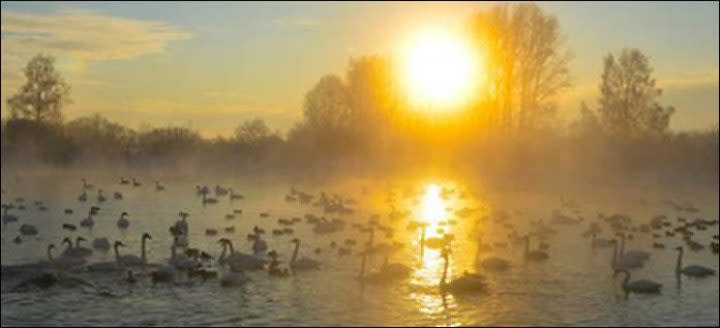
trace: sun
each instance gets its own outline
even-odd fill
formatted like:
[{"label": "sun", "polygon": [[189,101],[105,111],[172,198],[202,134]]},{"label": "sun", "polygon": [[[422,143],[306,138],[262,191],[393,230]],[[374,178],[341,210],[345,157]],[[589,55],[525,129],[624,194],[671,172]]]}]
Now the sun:
[{"label": "sun", "polygon": [[435,111],[440,110],[445,110],[463,105],[470,100],[472,94],[477,86],[478,57],[471,44],[460,35],[441,30],[428,30],[420,32],[408,43],[403,52],[403,76],[405,88],[408,93],[410,102],[417,108],[431,108]]}]

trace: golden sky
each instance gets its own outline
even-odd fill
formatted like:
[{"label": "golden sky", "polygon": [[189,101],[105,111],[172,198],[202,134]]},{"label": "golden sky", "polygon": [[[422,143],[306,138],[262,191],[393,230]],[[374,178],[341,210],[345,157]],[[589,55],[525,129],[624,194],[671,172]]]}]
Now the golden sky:
[{"label": "golden sky", "polygon": [[[181,4],[161,3],[25,3],[2,2],[2,112],[6,115],[5,99],[15,91],[22,82],[21,68],[30,56],[40,52],[56,56],[60,70],[73,87],[72,102],[65,110],[67,120],[97,112],[130,127],[175,125],[193,127],[206,136],[228,135],[242,120],[263,117],[274,129],[285,130],[300,118],[303,96],[320,77],[328,73],[342,74],[349,57],[373,54],[396,56],[399,46],[418,30],[434,26],[459,30],[474,11],[491,3],[185,3]],[[617,52],[624,47],[636,47],[650,55],[659,86],[666,90],[662,102],[678,108],[671,127],[677,130],[705,128],[718,123],[718,3],[666,3],[650,5],[633,3],[599,4],[539,2],[540,7],[557,16],[574,57],[570,65],[574,85],[558,99],[562,118],[573,118],[582,99],[594,105],[604,54]]]}]

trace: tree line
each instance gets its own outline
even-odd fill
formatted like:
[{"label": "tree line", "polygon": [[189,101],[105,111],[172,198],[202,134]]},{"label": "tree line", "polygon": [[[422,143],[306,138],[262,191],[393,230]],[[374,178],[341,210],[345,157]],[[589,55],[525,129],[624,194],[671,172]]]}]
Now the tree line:
[{"label": "tree line", "polygon": [[531,2],[516,5],[502,4],[474,13],[468,24],[478,44],[487,50],[487,84],[477,91],[476,100],[456,116],[437,120],[413,114],[394,80],[392,62],[383,56],[366,56],[351,59],[343,76],[329,74],[320,78],[307,92],[302,107],[302,119],[286,133],[275,132],[260,118],[240,123],[230,138],[203,139],[197,131],[182,127],[132,129],[110,121],[98,114],[65,122],[61,109],[70,102],[70,87],[55,68],[51,56],[38,55],[30,60],[24,70],[26,82],[7,102],[9,117],[2,122],[2,147],[3,165],[10,162],[64,165],[86,162],[111,162],[123,165],[175,165],[192,160],[199,165],[224,165],[229,167],[302,168],[324,163],[355,163],[357,167],[410,165],[429,152],[440,151],[473,168],[506,170],[515,173],[546,169],[561,169],[560,159],[572,166],[585,165],[615,170],[659,170],[672,173],[692,171],[718,180],[718,128],[697,132],[671,132],[669,127],[675,108],[660,103],[662,89],[656,85],[649,57],[638,49],[626,48],[602,58],[603,71],[598,84],[599,96],[595,105],[580,104],[578,119],[566,125],[559,121],[555,99],[572,85],[568,63],[573,57],[565,45],[558,20]]}]

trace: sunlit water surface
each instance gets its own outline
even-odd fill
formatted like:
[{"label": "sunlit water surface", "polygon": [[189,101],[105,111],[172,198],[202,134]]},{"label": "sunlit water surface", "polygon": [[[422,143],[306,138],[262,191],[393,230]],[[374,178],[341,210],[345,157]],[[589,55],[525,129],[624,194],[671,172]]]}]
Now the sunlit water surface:
[{"label": "sunlit water surface", "polygon": [[[631,295],[626,299],[620,290],[620,278],[613,278],[609,265],[612,249],[591,249],[588,239],[580,236],[597,213],[627,213],[640,223],[659,213],[674,218],[679,215],[655,198],[643,202],[613,193],[601,199],[577,199],[587,220],[579,225],[553,226],[559,233],[548,238],[550,260],[540,263],[523,263],[521,244],[481,254],[480,258],[491,254],[511,260],[512,270],[504,273],[483,272],[475,268],[476,242],[469,237],[476,228],[483,232],[483,242],[507,241],[508,230],[490,219],[494,210],[505,210],[521,234],[529,231],[528,221],[544,218],[547,223],[553,210],[560,207],[559,197],[532,193],[484,190],[445,180],[421,180],[392,184],[384,182],[353,182],[324,185],[298,185],[299,189],[316,194],[323,191],[357,199],[355,214],[326,216],[343,218],[347,223],[343,232],[317,236],[305,221],[294,225],[294,236],[303,240],[301,254],[323,261],[321,271],[300,272],[289,278],[269,278],[266,272],[250,272],[251,282],[240,288],[222,288],[216,280],[181,286],[156,285],[143,281],[133,286],[121,282],[125,273],[81,273],[75,274],[96,286],[12,292],[20,277],[2,279],[2,325],[10,325],[330,325],[382,325],[445,326],[484,325],[718,325],[718,278],[684,279],[678,285],[673,272],[676,258],[672,247],[680,244],[679,237],[664,239],[666,250],[652,250],[650,236],[639,234],[627,247],[652,251],[652,257],[643,269],[633,270],[633,279],[647,278],[663,283],[662,295]],[[190,244],[219,256],[218,238],[229,237],[240,251],[251,252],[246,236],[256,224],[264,228],[270,248],[278,251],[285,266],[292,252],[289,236],[271,236],[278,218],[303,217],[306,213],[323,214],[320,208],[284,201],[291,185],[234,179],[206,181],[190,178],[174,178],[163,181],[168,190],[157,193],[149,180],[141,187],[121,186],[115,177],[90,181],[104,190],[108,201],[98,206],[102,208],[92,231],[79,228],[79,223],[95,200],[95,193],[90,191],[88,203],[77,202],[80,186],[79,177],[40,177],[19,181],[3,175],[3,204],[25,196],[27,210],[15,211],[21,221],[2,226],[2,266],[44,261],[48,243],[59,245],[64,236],[84,236],[90,241],[99,235],[128,244],[121,252],[139,254],[141,233],[148,232],[154,237],[148,244],[150,262],[167,262],[171,240],[168,230],[181,210],[190,213]],[[359,247],[369,236],[351,227],[351,223],[366,223],[372,214],[379,214],[381,223],[395,228],[391,240],[378,231],[375,242],[402,241],[404,248],[390,257],[390,261],[403,263],[415,269],[410,278],[391,285],[360,284],[357,279],[360,267]],[[437,287],[442,273],[443,261],[437,249],[425,249],[421,264],[419,248],[420,230],[407,229],[410,219],[427,223],[426,238],[438,238],[445,232],[455,235],[448,277],[456,277],[464,271],[478,271],[488,278],[488,293],[466,296],[443,295]],[[203,207],[195,192],[195,184],[234,186],[246,199],[232,202],[221,197],[219,204]],[[717,194],[690,200],[701,210],[690,218],[718,219]],[[699,252],[686,251],[685,264],[701,264],[718,270],[718,257],[706,249]],[[24,237],[22,244],[13,244],[21,223],[35,224],[41,232],[37,237]],[[346,238],[358,240],[351,256],[340,256],[329,246],[332,240],[341,245]],[[121,211],[130,213],[130,229],[122,233],[115,225]],[[410,211],[409,217],[390,220],[389,191],[393,192],[395,212]],[[718,228],[714,226],[694,238],[707,245]],[[112,251],[105,254],[96,251],[89,262],[113,260]],[[369,268],[374,269],[384,262],[381,254],[369,259]],[[50,210],[41,213],[31,202],[41,199]],[[66,222],[78,225],[77,232],[62,231],[61,224]],[[462,218],[454,213],[462,208],[478,209]],[[232,221],[224,217],[235,209],[244,210]],[[219,236],[205,236],[205,228],[218,228]],[[112,200],[112,191],[123,191],[124,200]],[[223,233],[223,227],[236,226],[235,234]],[[73,215],[62,214],[65,208],[75,209]],[[260,218],[260,212],[270,212],[270,218]],[[478,227],[474,220],[487,215]],[[312,251],[321,247],[321,255]]]}]

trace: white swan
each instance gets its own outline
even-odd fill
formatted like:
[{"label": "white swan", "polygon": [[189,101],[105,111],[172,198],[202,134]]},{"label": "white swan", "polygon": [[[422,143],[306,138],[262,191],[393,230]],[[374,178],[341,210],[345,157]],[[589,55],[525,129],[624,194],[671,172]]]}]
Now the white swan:
[{"label": "white swan", "polygon": [[117,222],[117,224],[118,228],[123,229],[127,229],[129,226],[129,221],[127,218],[128,215],[127,212],[122,212],[121,216],[120,217]]},{"label": "white swan", "polygon": [[440,287],[443,291],[447,291],[454,294],[467,293],[479,293],[487,291],[487,285],[483,276],[466,272],[459,278],[453,280],[446,284],[448,265],[449,267],[449,251],[447,248],[443,248],[442,252],[442,256],[444,260],[443,272],[440,283]]},{"label": "white swan", "polygon": [[256,237],[253,243],[253,250],[256,254],[265,252],[267,250],[268,246],[267,247],[267,242],[260,237],[260,235],[256,235]]},{"label": "white swan", "polygon": [[10,214],[7,212],[15,207],[13,205],[9,205],[3,204],[2,207],[3,212],[2,219],[3,223],[5,224],[18,221],[18,217],[12,214]]},{"label": "white swan", "polygon": [[183,254],[177,254],[177,250],[175,245],[171,245],[171,257],[169,261],[169,264],[180,270],[187,270],[197,268],[203,265],[201,263],[188,257],[187,255]]},{"label": "white swan", "polygon": [[367,283],[376,283],[381,284],[386,283],[390,283],[400,278],[399,276],[391,274],[389,271],[378,271],[374,272],[366,273],[366,266],[368,251],[366,250],[360,253],[362,254],[361,262],[361,266],[360,273],[358,279],[360,282]]},{"label": "white swan", "polygon": [[[141,256],[139,257],[135,255],[130,255],[118,256],[118,262],[124,265],[129,266],[143,266],[147,264],[146,255],[146,239],[152,239],[151,235],[147,233],[144,233],[141,238]],[[121,242],[115,242],[121,246],[126,246]]]},{"label": "white swan", "polygon": [[615,269],[614,276],[620,273],[625,273],[625,278],[622,284],[622,290],[627,294],[631,292],[638,293],[659,293],[662,286],[662,284],[649,280],[644,279],[632,281],[630,281],[631,275],[629,271],[621,269]]},{"label": "white swan", "polygon": [[297,258],[300,246],[300,240],[297,238],[295,238],[290,241],[295,244],[293,255],[290,261],[290,268],[294,270],[309,270],[318,269],[320,265],[319,261],[306,257],[298,259]]},{"label": "white swan", "polygon": [[48,246],[47,253],[49,262],[55,267],[59,269],[66,269],[78,266],[85,265],[86,261],[83,257],[64,256],[64,255],[54,260],[50,251],[56,247],[52,244]]},{"label": "white swan", "polygon": [[529,248],[529,236],[527,235],[525,236],[524,237],[525,247],[524,256],[526,260],[539,261],[547,260],[550,256],[545,252],[536,250],[530,251]]},{"label": "white swan", "polygon": [[104,202],[106,201],[106,197],[103,194],[103,190],[99,188],[97,198],[98,202]]},{"label": "white swan", "polygon": [[95,272],[110,272],[124,270],[126,269],[126,265],[121,262],[121,258],[119,252],[118,247],[123,246],[122,242],[116,241],[113,246],[115,255],[115,260],[107,262],[99,262],[88,265],[88,271]]},{"label": "white swan", "polygon": [[90,227],[94,226],[94,221],[93,216],[96,215],[99,208],[92,206],[89,211],[88,217],[82,220],[80,224],[83,227]]},{"label": "white swan", "polygon": [[630,269],[639,268],[643,266],[643,261],[636,258],[622,256],[622,252],[618,250],[617,242],[615,239],[613,242],[613,256],[611,262],[611,267],[614,269]]},{"label": "white swan", "polygon": [[[252,255],[244,254],[239,252],[235,252],[232,242],[228,238],[223,238],[218,241],[224,247],[221,255],[218,259],[218,263],[223,264],[227,264],[234,270],[261,270],[265,264],[265,260],[256,257]],[[230,254],[226,258],[226,253],[229,248]]]},{"label": "white swan", "polygon": [[38,230],[34,225],[26,224],[22,224],[19,230],[22,235],[36,235],[38,234]]},{"label": "white swan", "polygon": [[220,282],[221,286],[226,287],[231,287],[244,285],[246,283],[251,280],[241,271],[231,271],[226,273],[221,277]]},{"label": "white swan", "polygon": [[62,243],[68,243],[68,248],[66,248],[62,255],[72,257],[84,257],[91,256],[94,252],[90,249],[85,247],[81,247],[80,244],[81,241],[86,241],[86,239],[80,236],[76,238],[76,242],[73,248],[72,243],[69,237],[64,238]]},{"label": "white swan", "polygon": [[710,276],[715,274],[715,270],[703,266],[697,265],[689,265],[682,268],[683,247],[679,246],[681,247],[676,247],[676,250],[678,250],[678,255],[676,267],[676,274],[683,274],[687,276],[696,277],[705,277]]},{"label": "white swan", "polygon": [[644,261],[648,259],[649,259],[650,255],[651,254],[645,251],[635,250],[631,250],[626,252],[624,249],[625,243],[625,234],[620,234],[621,239],[621,243],[620,252],[623,257],[626,257],[636,259],[640,261]]},{"label": "white swan", "polygon": [[612,246],[613,242],[612,240],[601,238],[597,238],[597,233],[596,231],[592,231],[592,236],[591,247],[596,248],[601,248],[608,247]]},{"label": "white swan", "polygon": [[385,259],[383,264],[380,269],[383,274],[391,276],[397,278],[403,278],[407,277],[411,274],[413,270],[409,267],[403,264],[399,263],[389,263],[389,255],[390,251],[386,249],[385,255]]}]

